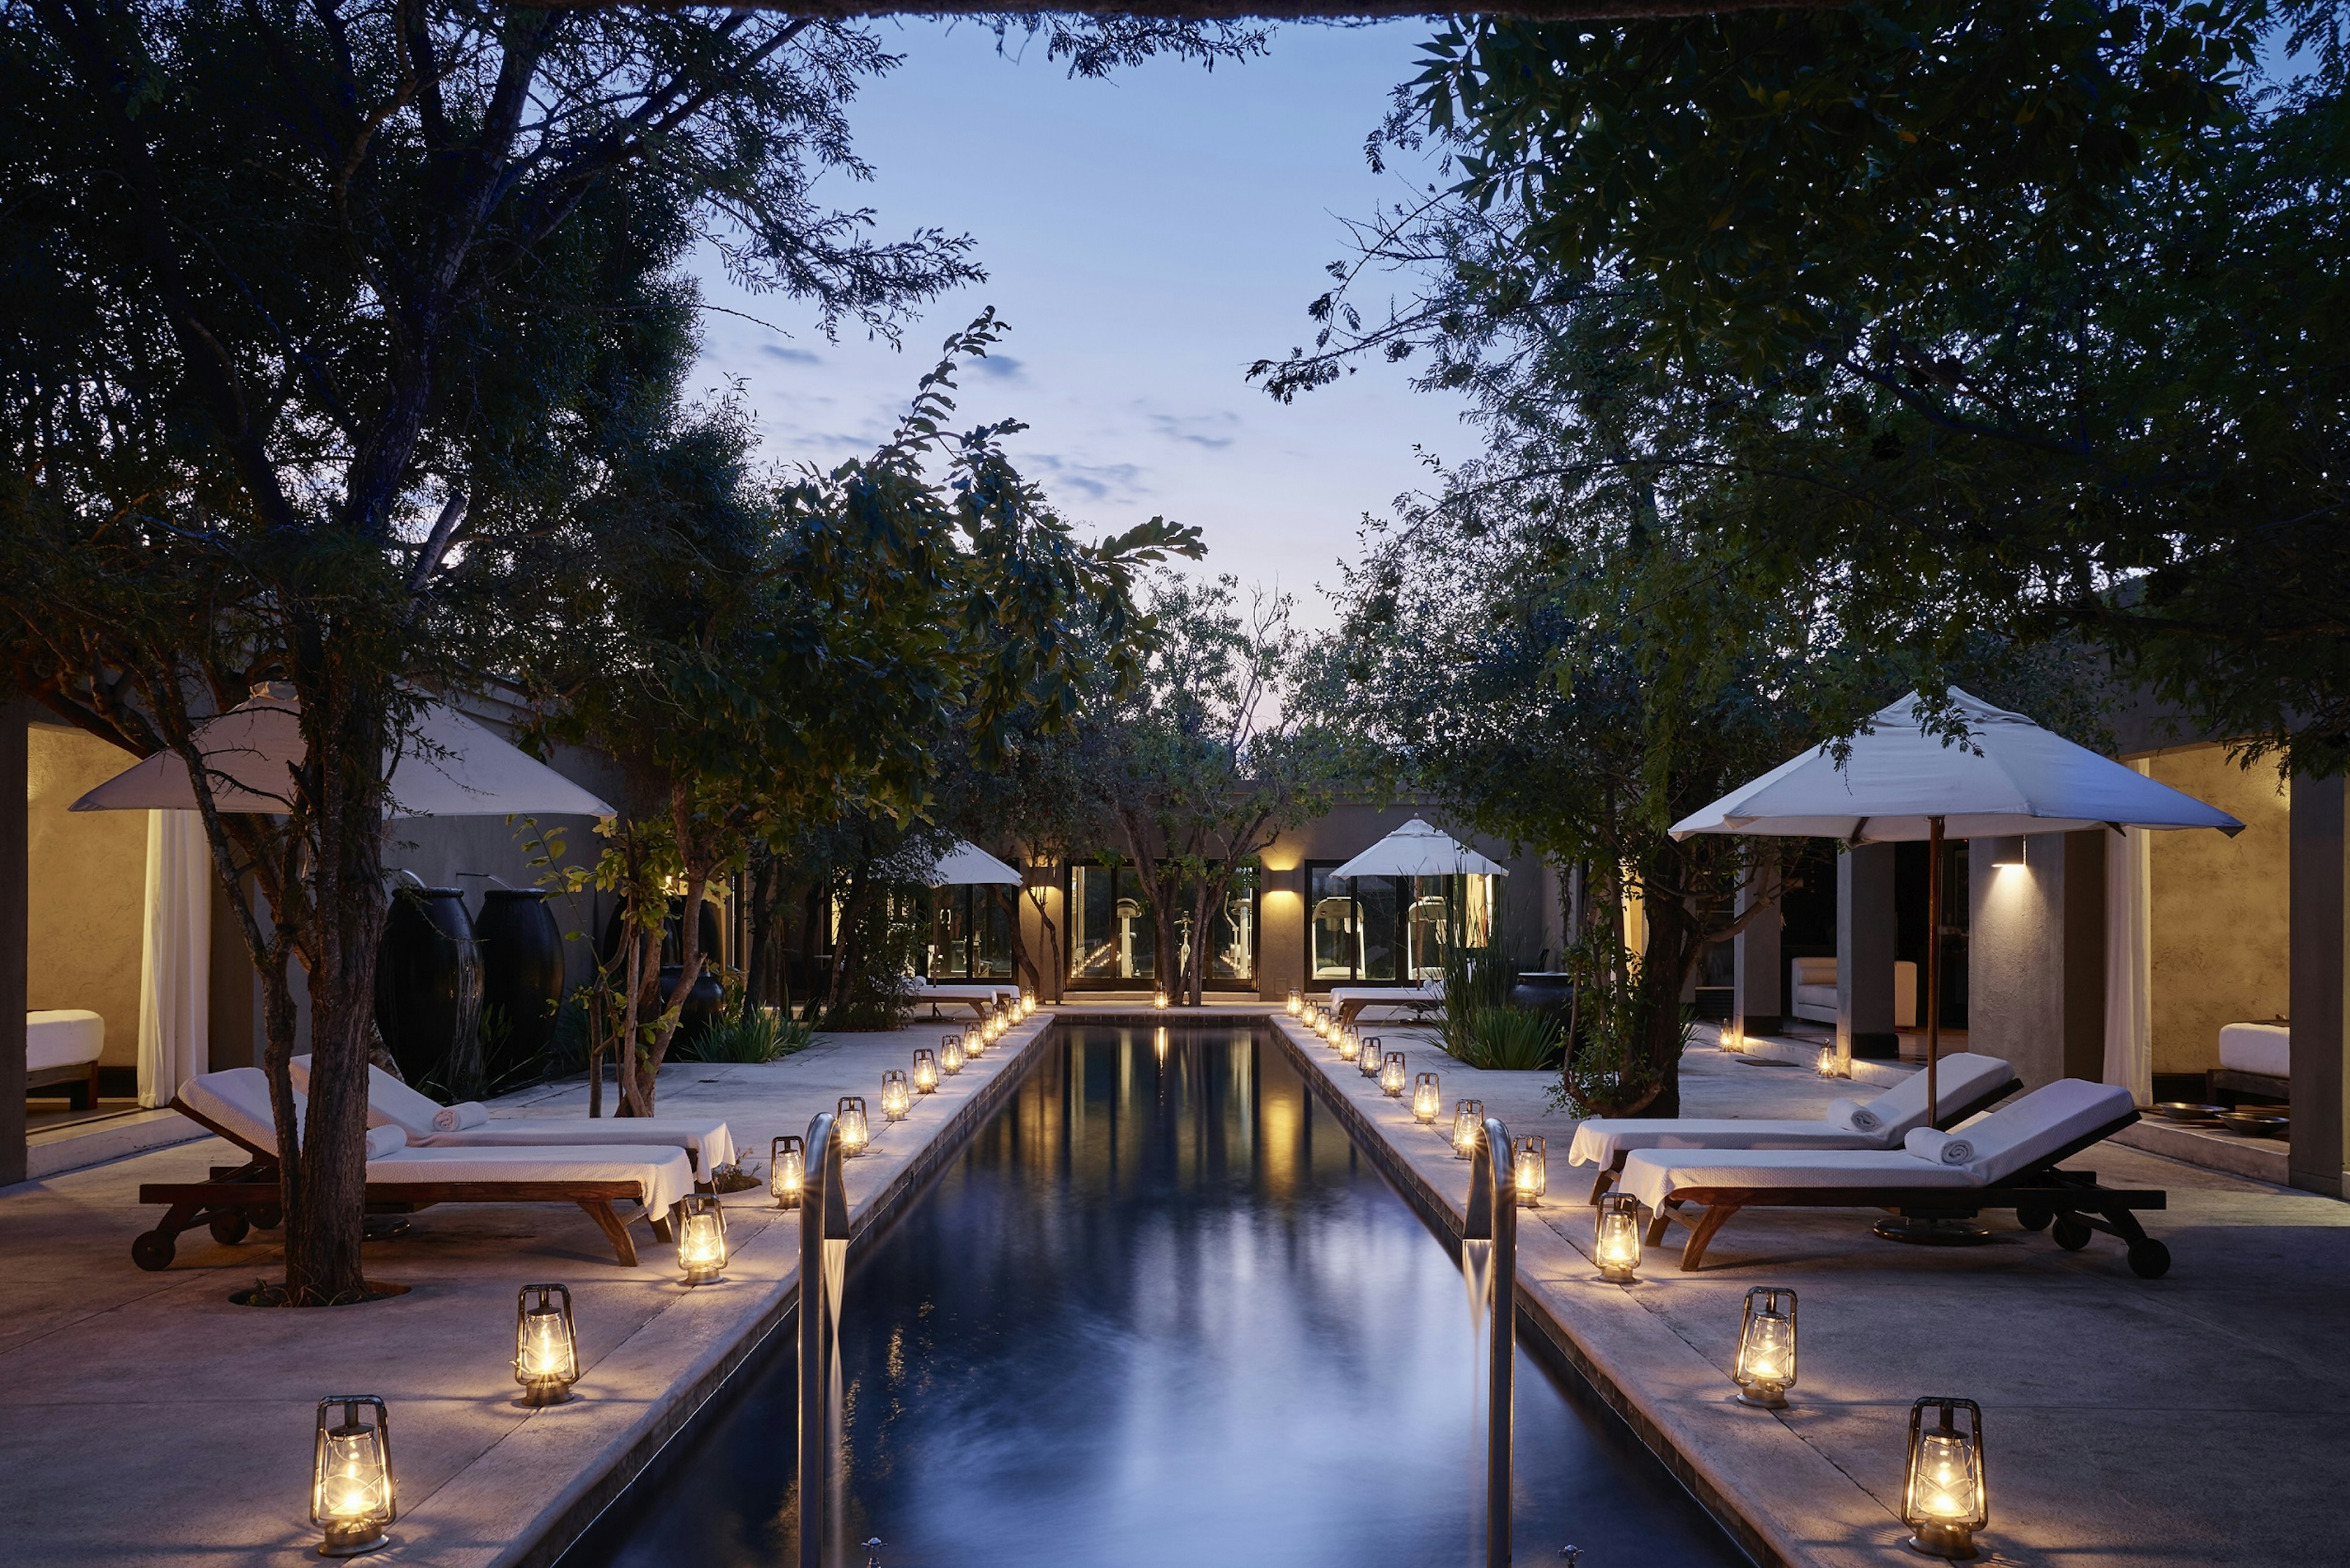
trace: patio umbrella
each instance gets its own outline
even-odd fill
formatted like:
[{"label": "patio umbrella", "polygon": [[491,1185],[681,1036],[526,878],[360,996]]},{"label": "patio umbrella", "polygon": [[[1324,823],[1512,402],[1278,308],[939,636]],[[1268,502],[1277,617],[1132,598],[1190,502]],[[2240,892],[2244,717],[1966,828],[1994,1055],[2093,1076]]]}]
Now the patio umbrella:
[{"label": "patio umbrella", "polygon": [[[1925,729],[1915,691],[1872,716],[1870,732],[1852,738],[1848,757],[1840,764],[1826,746],[1804,753],[1677,823],[1669,831],[1677,840],[1701,833],[1785,836],[1833,836],[1852,844],[1924,840],[1929,841],[1929,925],[1939,922],[1942,843],[1945,837],[2005,836],[2097,827],[2217,828],[2231,836],[2244,826],[2230,815],[2053,733],[2020,714],[2000,710],[1953,687],[1949,698],[1971,736],[1956,744]],[[1927,1079],[1929,1122],[1935,1112],[1939,1020],[1939,941],[1929,939],[1927,950]]]},{"label": "patio umbrella", "polygon": [[1023,885],[1023,874],[990,853],[966,840],[960,840],[938,863],[926,880],[931,887],[972,884]]},{"label": "patio umbrella", "polygon": [[[446,705],[426,703],[388,762],[391,796],[387,815],[404,817],[529,814],[612,816],[614,807]],[[291,773],[305,758],[297,700],[284,684],[265,683],[244,702],[200,724],[196,735],[220,811],[274,815],[290,809]],[[196,809],[197,803],[186,763],[177,753],[153,754],[87,793],[70,805],[71,811]]]},{"label": "patio umbrella", "polygon": [[1464,874],[1508,875],[1505,867],[1460,843],[1422,819],[1413,818],[1329,874],[1336,878],[1367,877],[1431,877]]}]

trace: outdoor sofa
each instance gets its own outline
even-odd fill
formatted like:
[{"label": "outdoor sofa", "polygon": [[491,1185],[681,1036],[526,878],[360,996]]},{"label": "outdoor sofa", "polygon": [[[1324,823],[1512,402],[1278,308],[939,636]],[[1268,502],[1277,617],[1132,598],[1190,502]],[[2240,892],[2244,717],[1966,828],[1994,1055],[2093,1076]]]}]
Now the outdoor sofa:
[{"label": "outdoor sofa", "polygon": [[2207,1071],[2207,1098],[2219,1103],[2222,1095],[2250,1096],[2263,1102],[2291,1103],[2291,1026],[2286,1020],[2263,1023],[2241,1022],[2226,1024],[2218,1032],[2219,1068]]},{"label": "outdoor sofa", "polygon": [[[701,1182],[707,1183],[714,1167],[734,1163],[735,1148],[726,1121],[669,1117],[493,1117],[477,1101],[445,1106],[371,1064],[369,1068],[369,1127],[397,1126],[404,1132],[411,1148],[643,1146],[673,1146],[685,1149]],[[295,1056],[290,1064],[293,1087],[307,1095],[311,1057]]]},{"label": "outdoor sofa", "polygon": [[[1898,1148],[1910,1130],[1928,1125],[1926,1077],[1921,1071],[1866,1102],[1841,1097],[1832,1103],[1825,1118],[1814,1120],[1661,1118],[1593,1118],[1578,1127],[1567,1156],[1571,1164],[1600,1166],[1590,1200],[1596,1205],[1620,1174],[1630,1153],[1642,1149],[1744,1149],[1887,1150]],[[2023,1086],[2005,1060],[1960,1052],[1938,1061],[1936,1127],[1948,1128],[2018,1091]]]},{"label": "outdoor sofa", "polygon": [[1954,1133],[1922,1127],[1911,1130],[1899,1149],[1878,1151],[1777,1149],[1731,1151],[1641,1149],[1628,1156],[1619,1185],[1651,1212],[1648,1244],[1659,1243],[1672,1222],[1690,1227],[1679,1267],[1694,1272],[1720,1227],[1743,1208],[1787,1206],[1885,1209],[1915,1218],[1970,1218],[1986,1210],[2012,1210],[2028,1231],[2054,1226],[2054,1240],[2066,1251],[2079,1251],[2099,1231],[2123,1241],[2134,1273],[2158,1278],[2170,1266],[2168,1248],[2144,1232],[2133,1211],[2166,1208],[2163,1191],[2106,1189],[2090,1172],[2061,1170],[2060,1163],[2138,1120],[2130,1093],[2121,1087],[2067,1078],[2035,1090]]},{"label": "outdoor sofa", "polygon": [[98,1075],[105,1041],[105,1026],[101,1015],[90,1010],[31,1010],[26,1012],[26,1085],[27,1091],[62,1089],[72,1110],[94,1110],[98,1103]]},{"label": "outdoor sofa", "polygon": [[[648,1145],[603,1145],[595,1147],[411,1147],[398,1126],[369,1129],[365,1201],[370,1213],[410,1213],[441,1203],[573,1202],[597,1221],[623,1266],[637,1264],[634,1243],[614,1203],[639,1203],[657,1239],[670,1240],[669,1213],[693,1188],[692,1168],[682,1147]],[[252,1156],[244,1167],[213,1168],[207,1181],[141,1184],[140,1201],[169,1206],[154,1230],[133,1240],[131,1256],[141,1268],[156,1272],[171,1265],[178,1234],[203,1224],[224,1245],[241,1241],[256,1223],[265,1229],[280,1223],[279,1158],[266,1077],[258,1068],[245,1067],[201,1075],[183,1084],[172,1107]],[[296,1096],[296,1118],[307,1114],[307,1099]]]}]

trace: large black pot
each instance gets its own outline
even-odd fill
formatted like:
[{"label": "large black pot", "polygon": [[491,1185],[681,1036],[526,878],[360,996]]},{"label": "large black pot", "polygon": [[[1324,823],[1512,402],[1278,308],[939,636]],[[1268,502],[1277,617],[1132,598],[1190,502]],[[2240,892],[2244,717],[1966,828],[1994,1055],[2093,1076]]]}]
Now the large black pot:
[{"label": "large black pot", "polygon": [[[681,963],[682,898],[671,898],[660,958],[661,964],[674,967]],[[701,909],[699,951],[703,961],[714,966],[719,961],[722,940],[717,907],[705,899]],[[621,948],[622,906],[616,904],[608,919],[598,949],[599,961],[608,965]]]},{"label": "large black pot", "polygon": [[1523,971],[1519,976],[1511,994],[1511,1004],[1524,1010],[1557,1014],[1563,1019],[1570,1011],[1575,993],[1575,982],[1569,975],[1555,971]]},{"label": "large black pot", "polygon": [[457,1100],[477,1098],[486,1090],[478,1030],[483,997],[483,968],[476,935],[459,888],[400,887],[392,897],[376,966],[375,1013],[384,1043],[408,1081]]},{"label": "large black pot", "polygon": [[539,1059],[554,1041],[556,1011],[564,992],[565,969],[562,933],[543,889],[486,889],[473,929],[481,949],[484,1010],[495,1007],[503,1018],[504,1035],[484,1043],[485,1074],[492,1084],[499,1084]]},{"label": "large black pot", "polygon": [[[716,974],[705,969],[691,990],[681,1011],[677,1038],[681,1044],[691,1044],[719,1015],[723,1002],[723,986]],[[682,966],[672,964],[662,966],[660,978],[660,996],[664,1008],[672,1002]]]}]

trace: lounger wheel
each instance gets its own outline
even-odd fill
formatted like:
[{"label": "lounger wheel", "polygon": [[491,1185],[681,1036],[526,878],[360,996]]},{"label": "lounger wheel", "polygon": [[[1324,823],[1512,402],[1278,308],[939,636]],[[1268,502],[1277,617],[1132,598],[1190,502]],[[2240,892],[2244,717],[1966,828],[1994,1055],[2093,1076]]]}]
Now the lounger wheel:
[{"label": "lounger wheel", "polygon": [[2016,1211],[2017,1221],[2023,1230],[2030,1231],[2037,1231],[2048,1229],[2054,1218],[2054,1210],[2043,1206],[2020,1206]]},{"label": "lounger wheel", "polygon": [[2092,1229],[2080,1220],[2068,1216],[2061,1216],[2053,1220],[2052,1238],[2059,1247],[2069,1251],[2079,1251],[2087,1246],[2093,1236]]},{"label": "lounger wheel", "polygon": [[264,1230],[278,1229],[283,1224],[283,1210],[279,1206],[273,1205],[253,1211],[252,1223],[256,1228]]},{"label": "lounger wheel", "polygon": [[244,1241],[253,1228],[251,1220],[242,1210],[215,1214],[209,1221],[209,1230],[214,1240],[223,1245],[234,1246]]},{"label": "lounger wheel", "polygon": [[2163,1277],[2170,1268],[2171,1255],[2166,1244],[2158,1240],[2149,1238],[2129,1244],[2127,1251],[2127,1262],[2132,1272],[2141,1278],[2153,1279]]},{"label": "lounger wheel", "polygon": [[173,1237],[161,1231],[150,1231],[134,1238],[130,1250],[133,1262],[141,1269],[148,1272],[161,1272],[169,1268],[175,1255],[175,1241]]}]

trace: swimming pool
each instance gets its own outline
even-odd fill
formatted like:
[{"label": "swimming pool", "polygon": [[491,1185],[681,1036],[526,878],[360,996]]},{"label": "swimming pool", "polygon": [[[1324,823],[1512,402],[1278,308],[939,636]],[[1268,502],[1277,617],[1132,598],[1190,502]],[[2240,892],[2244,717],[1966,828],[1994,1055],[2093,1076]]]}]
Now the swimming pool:
[{"label": "swimming pool", "polygon": [[[1360,1153],[1276,1045],[1243,1030],[1059,1029],[1002,1110],[884,1235],[852,1251],[843,1313],[839,1541],[880,1538],[887,1568],[1318,1564],[1391,1568],[1482,1562],[1483,1368],[1477,1326],[1456,1259]],[[785,1334],[727,1396],[565,1560],[567,1568],[775,1568],[796,1552],[795,1358]],[[1573,1542],[1586,1568],[1733,1564],[1746,1560],[1659,1464],[1588,1397],[1575,1397],[1522,1348],[1516,1397],[1516,1560],[1554,1562]]]}]

